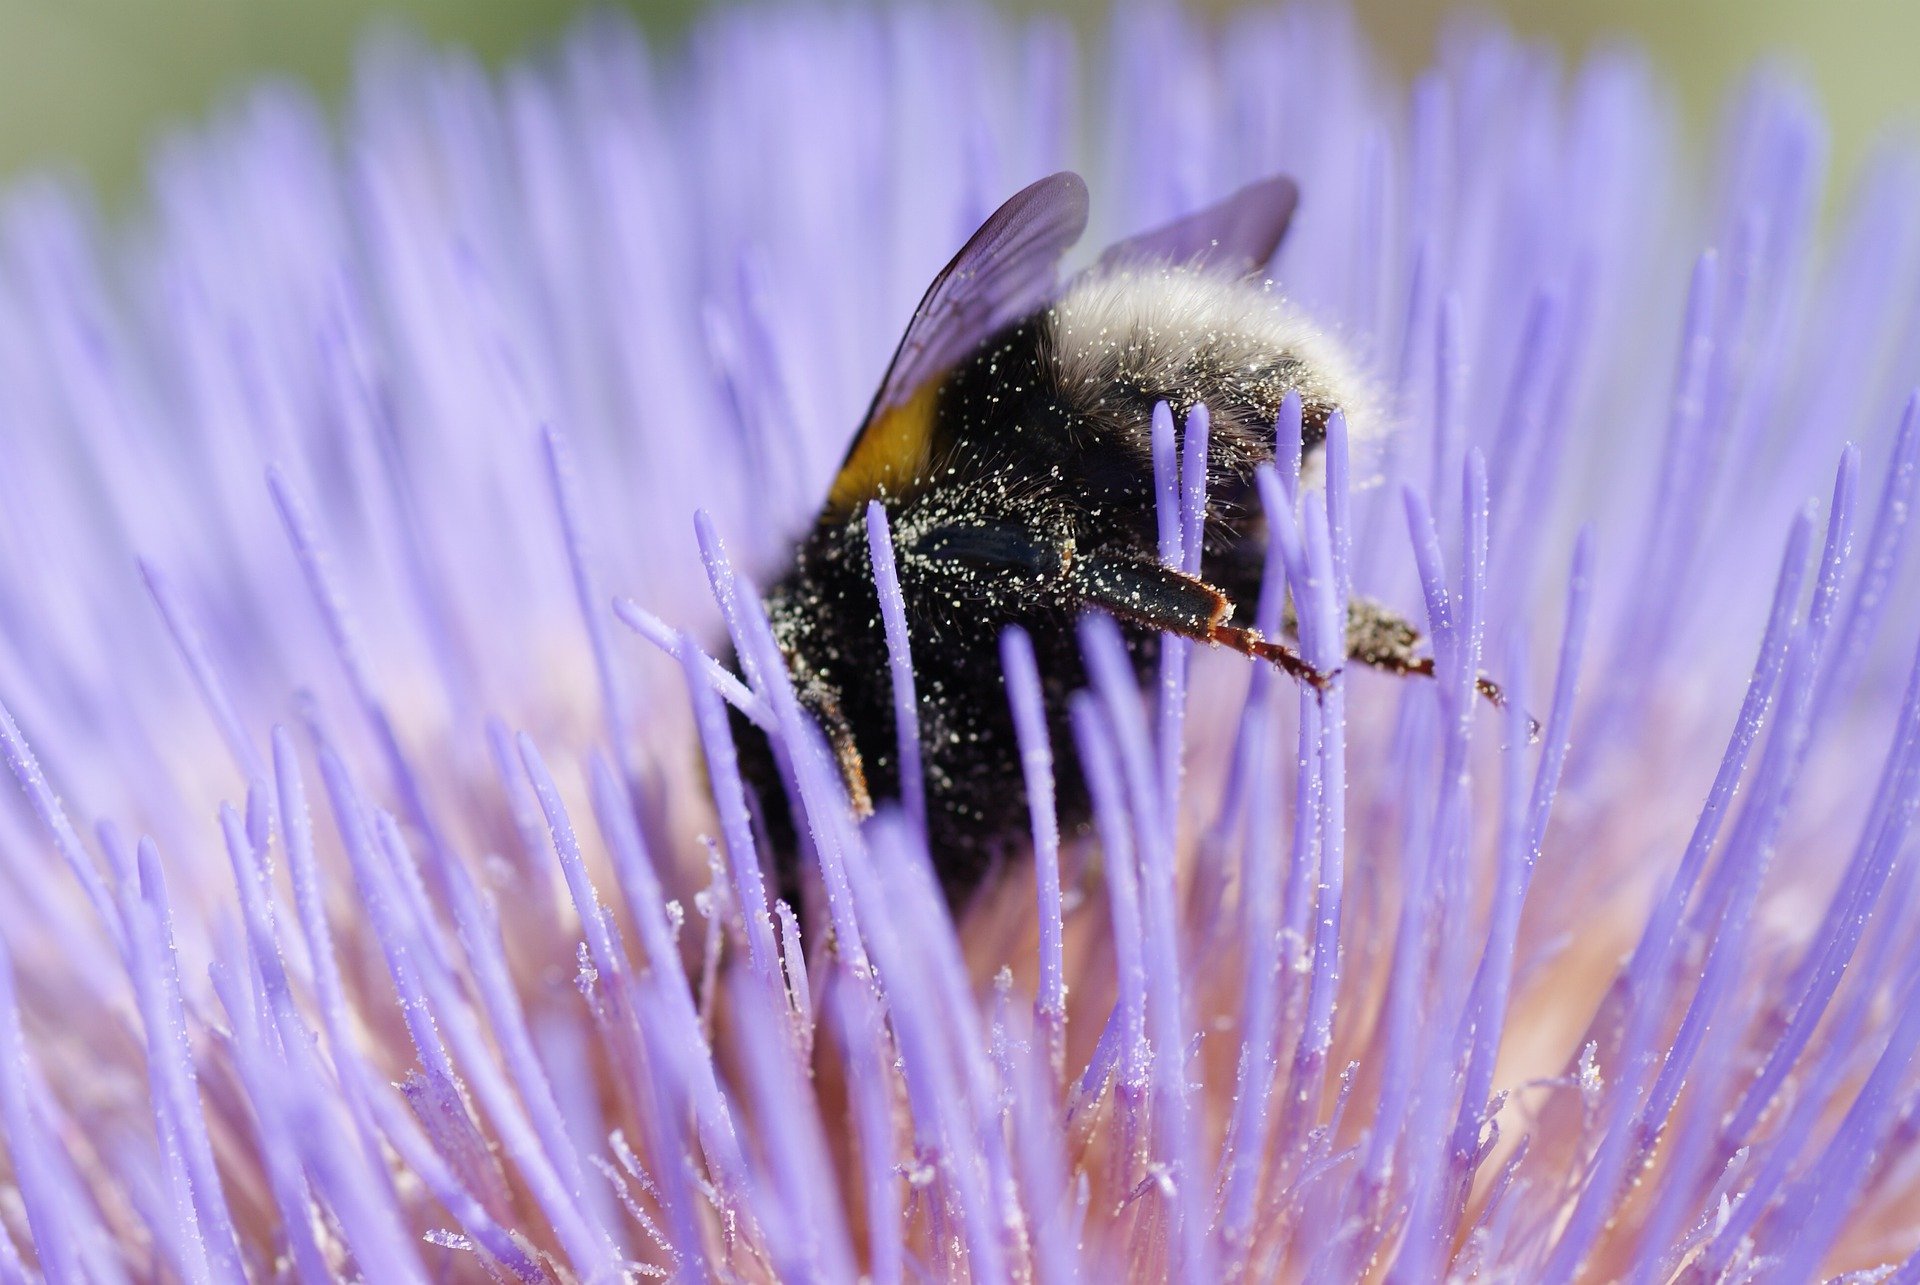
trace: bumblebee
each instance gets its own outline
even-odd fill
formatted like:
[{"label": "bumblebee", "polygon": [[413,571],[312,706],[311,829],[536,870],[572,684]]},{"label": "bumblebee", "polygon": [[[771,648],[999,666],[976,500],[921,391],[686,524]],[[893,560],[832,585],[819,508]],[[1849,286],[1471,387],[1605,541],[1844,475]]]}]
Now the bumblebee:
[{"label": "bumblebee", "polygon": [[[1058,173],[1017,192],[983,224],[926,291],[818,516],[764,603],[802,704],[820,721],[857,810],[901,795],[888,654],[868,541],[866,506],[878,500],[888,516],[914,662],[928,842],[949,902],[958,906],[1027,835],[1027,800],[1000,661],[999,638],[1013,624],[1030,634],[1043,679],[1063,830],[1085,825],[1090,807],[1067,721],[1068,696],[1087,682],[1074,624],[1083,613],[1102,610],[1120,620],[1143,683],[1167,632],[1259,656],[1318,686],[1327,681],[1287,645],[1234,623],[1252,614],[1268,544],[1254,473],[1276,455],[1275,419],[1290,392],[1302,399],[1304,467],[1312,470],[1336,408],[1362,434],[1372,426],[1366,386],[1342,351],[1273,295],[1261,279],[1297,207],[1297,186],[1282,176],[1249,185],[1217,205],[1108,249],[1092,267],[1060,285],[1056,269],[1087,223],[1087,188],[1075,173]],[[1181,421],[1191,406],[1208,407],[1207,508],[1200,576],[1188,576],[1160,562],[1150,419],[1164,401]],[[782,895],[797,896],[799,840],[766,735],[735,714],[742,766],[773,848]],[[1398,672],[1432,672],[1413,627],[1372,603],[1353,604],[1347,646],[1353,659]]]}]

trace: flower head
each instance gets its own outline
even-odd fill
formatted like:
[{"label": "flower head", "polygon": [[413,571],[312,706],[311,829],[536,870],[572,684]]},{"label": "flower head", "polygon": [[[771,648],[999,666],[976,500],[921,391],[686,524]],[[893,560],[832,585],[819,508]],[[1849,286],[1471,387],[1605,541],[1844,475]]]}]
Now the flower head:
[{"label": "flower head", "polygon": [[[1789,86],[1760,77],[1734,107],[1710,181],[1678,163],[1661,88],[1631,54],[1605,53],[1570,71],[1497,30],[1462,27],[1408,93],[1386,82],[1347,18],[1320,8],[1250,11],[1208,28],[1162,8],[1128,11],[1097,53],[1053,23],[1012,24],[970,8],[721,13],[668,53],[606,17],[502,76],[409,45],[372,48],[344,127],[275,88],[156,155],[150,212],[130,234],[103,232],[71,191],[29,183],[0,223],[0,743],[20,787],[0,809],[0,1275],[8,1279],[805,1279],[1796,1280],[1883,1267],[1920,1274],[1920,964],[1912,825],[1920,797],[1920,605],[1905,556],[1916,475],[1920,175],[1904,152],[1875,162],[1824,239],[1819,117]],[[1342,673],[1320,694],[1239,658],[1172,642],[1144,695],[1111,621],[1086,621],[1071,731],[1096,816],[1091,832],[1059,834],[1035,650],[1015,632],[1001,650],[1032,807],[1033,852],[953,923],[908,808],[857,822],[756,597],[815,508],[919,288],[1003,194],[1067,163],[1090,173],[1097,231],[1130,233],[1278,170],[1305,194],[1275,280],[1370,370],[1395,431],[1361,441],[1332,426],[1321,479],[1269,473],[1269,634],[1290,595],[1306,659],[1332,673],[1349,594],[1381,596],[1427,624],[1434,680]],[[779,745],[826,894],[813,921],[771,899],[727,704]],[[1167,450],[1168,532],[1197,531],[1203,499]],[[871,528],[881,598],[894,591],[884,515]],[[913,635],[894,618],[892,684],[909,677]],[[1474,699],[1483,669],[1508,689],[1504,714]]]}]

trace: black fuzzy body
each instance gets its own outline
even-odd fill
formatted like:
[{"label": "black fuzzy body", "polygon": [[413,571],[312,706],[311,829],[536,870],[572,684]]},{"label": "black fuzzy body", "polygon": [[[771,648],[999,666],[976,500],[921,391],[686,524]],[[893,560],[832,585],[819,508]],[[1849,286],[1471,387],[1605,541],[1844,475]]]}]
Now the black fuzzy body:
[{"label": "black fuzzy body", "polygon": [[[941,380],[932,406],[932,468],[913,485],[879,495],[891,525],[914,665],[931,857],[951,903],[963,902],[1000,859],[1024,852],[1029,828],[1027,796],[1000,663],[999,638],[1013,624],[1030,635],[1039,665],[1055,764],[1059,823],[1068,834],[1085,824],[1090,807],[1068,721],[1068,697],[1086,683],[1075,622],[1090,608],[1072,575],[1091,556],[1157,562],[1158,525],[1150,426],[1156,403],[1168,402],[1179,425],[1190,407],[1204,402],[1210,412],[1208,518],[1201,576],[1252,616],[1267,547],[1253,472],[1274,457],[1274,420],[1284,397],[1302,384],[1300,359],[1279,350],[1249,364],[1244,336],[1228,336],[1214,361],[1206,344],[1187,345],[1179,362],[1167,363],[1152,325],[1113,335],[1095,378],[1080,364],[1070,380],[1055,350],[1055,314],[1049,309],[1001,331]],[[887,652],[861,506],[823,512],[764,601],[802,702],[820,720],[830,742],[851,742],[866,790],[876,803],[899,798],[897,739]],[[801,843],[766,735],[735,714],[742,768],[771,843],[778,886],[790,899],[797,892]],[[1158,631],[1123,621],[1136,672],[1145,682],[1158,654]],[[1318,446],[1331,406],[1309,399],[1303,413],[1307,449]]]}]

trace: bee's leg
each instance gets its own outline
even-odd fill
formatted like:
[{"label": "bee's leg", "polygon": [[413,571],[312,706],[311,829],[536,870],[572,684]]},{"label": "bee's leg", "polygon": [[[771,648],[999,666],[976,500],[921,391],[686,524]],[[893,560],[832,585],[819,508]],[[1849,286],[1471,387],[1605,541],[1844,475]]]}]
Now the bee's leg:
[{"label": "bee's leg", "polygon": [[848,792],[850,805],[855,816],[863,819],[873,815],[874,809],[863,760],[850,727],[835,698],[830,698],[819,705],[823,727]]},{"label": "bee's leg", "polygon": [[[1346,641],[1347,654],[1353,660],[1393,674],[1431,676],[1436,672],[1433,657],[1415,651],[1422,636],[1410,622],[1374,600],[1356,596],[1349,601]],[[1475,688],[1494,707],[1505,707],[1505,693],[1494,680],[1483,674],[1476,677]],[[1529,739],[1538,739],[1539,724],[1529,717]]]},{"label": "bee's leg", "polygon": [[1258,630],[1228,624],[1236,606],[1229,597],[1211,585],[1145,558],[1096,552],[1073,559],[1067,581],[1080,601],[1148,627],[1223,646],[1266,661],[1320,691],[1327,687],[1330,676],[1314,667],[1283,641],[1264,637]]},{"label": "bee's leg", "polygon": [[787,658],[799,701],[818,721],[841,774],[854,815],[862,819],[871,816],[874,810],[863,758],[856,744],[851,727],[841,707],[839,691],[831,682],[795,655],[789,654]]},{"label": "bee's leg", "polygon": [[1077,552],[1068,533],[1015,525],[973,522],[965,525],[940,527],[921,536],[911,548],[914,557],[967,565],[980,573],[1027,577],[1027,592],[1064,592],[1078,605],[1097,607],[1123,619],[1152,628],[1227,647],[1267,661],[1317,689],[1324,690],[1329,679],[1282,640],[1265,637],[1257,630],[1227,623],[1236,614],[1236,602],[1219,588],[1134,553],[1103,550]]},{"label": "bee's leg", "polygon": [[[1432,674],[1433,659],[1416,652],[1422,636],[1410,622],[1376,601],[1356,596],[1349,601],[1345,647],[1349,657],[1371,667],[1397,674]],[[1291,606],[1289,602],[1289,626],[1293,625]]]}]

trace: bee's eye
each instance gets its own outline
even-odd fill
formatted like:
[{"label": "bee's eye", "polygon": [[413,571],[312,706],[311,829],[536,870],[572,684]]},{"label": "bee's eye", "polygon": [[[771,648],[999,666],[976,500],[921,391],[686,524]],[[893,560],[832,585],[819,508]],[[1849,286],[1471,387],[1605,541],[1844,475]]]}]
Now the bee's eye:
[{"label": "bee's eye", "polygon": [[1044,533],[1017,524],[994,524],[941,527],[927,533],[915,542],[914,553],[925,558],[958,563],[983,570],[1023,571],[1042,575],[1059,573],[1066,564],[1066,552]]}]

